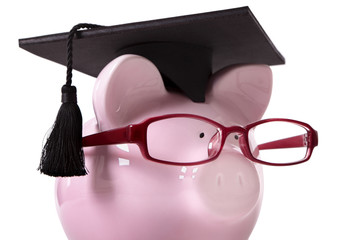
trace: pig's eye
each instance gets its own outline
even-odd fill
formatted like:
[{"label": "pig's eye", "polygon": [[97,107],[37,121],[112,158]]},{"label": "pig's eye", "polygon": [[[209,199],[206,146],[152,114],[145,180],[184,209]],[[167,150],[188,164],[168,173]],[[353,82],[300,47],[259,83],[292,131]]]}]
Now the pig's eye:
[{"label": "pig's eye", "polygon": [[202,138],[206,135],[202,132],[203,133],[200,133],[199,137]]}]

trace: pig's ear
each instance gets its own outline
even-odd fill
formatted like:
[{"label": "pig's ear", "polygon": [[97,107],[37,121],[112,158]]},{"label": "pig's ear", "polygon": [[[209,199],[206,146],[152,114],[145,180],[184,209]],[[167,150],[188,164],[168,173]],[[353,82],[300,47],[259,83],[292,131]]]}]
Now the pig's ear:
[{"label": "pig's ear", "polygon": [[152,103],[156,99],[163,96],[166,92],[161,76],[155,65],[145,58],[135,55],[122,55],[111,62],[105,67],[99,75],[96,82],[93,94],[93,102],[95,113],[100,130],[102,131],[128,124],[141,112],[149,108]]},{"label": "pig's ear", "polygon": [[231,117],[242,124],[245,124],[259,120],[261,118],[267,107],[270,99],[272,88],[272,73],[270,67],[266,65],[246,65],[242,66],[233,66],[223,70],[213,75],[211,83],[206,99],[209,104],[216,107],[221,113]]}]

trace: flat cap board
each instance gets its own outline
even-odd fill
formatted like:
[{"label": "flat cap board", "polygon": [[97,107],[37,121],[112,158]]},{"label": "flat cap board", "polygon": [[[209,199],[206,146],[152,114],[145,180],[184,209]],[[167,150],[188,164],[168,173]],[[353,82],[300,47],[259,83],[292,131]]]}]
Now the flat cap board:
[{"label": "flat cap board", "polygon": [[[235,64],[264,64],[271,65],[284,64],[285,60],[275,47],[258,22],[248,7],[191,15],[127,24],[97,28],[78,32],[73,41],[73,68],[81,72],[96,77],[109,62],[122,54],[129,53],[141,55],[154,62],[165,79],[165,85],[173,85],[178,88],[194,101],[199,102],[204,101],[204,95],[208,79],[211,74],[225,67]],[[18,40],[20,47],[36,55],[66,66],[67,52],[66,48],[68,33],[49,35]]]}]

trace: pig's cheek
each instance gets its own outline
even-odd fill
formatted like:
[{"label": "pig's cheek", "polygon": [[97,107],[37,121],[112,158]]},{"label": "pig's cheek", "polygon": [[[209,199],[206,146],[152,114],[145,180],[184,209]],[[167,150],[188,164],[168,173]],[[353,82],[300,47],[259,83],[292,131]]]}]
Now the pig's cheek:
[{"label": "pig's cheek", "polygon": [[197,178],[197,191],[200,198],[209,211],[222,217],[241,217],[252,211],[257,204],[258,201],[261,201],[261,189],[262,189],[260,176],[255,164],[251,162],[238,153],[233,153],[227,152],[221,154],[215,161],[199,167]]}]

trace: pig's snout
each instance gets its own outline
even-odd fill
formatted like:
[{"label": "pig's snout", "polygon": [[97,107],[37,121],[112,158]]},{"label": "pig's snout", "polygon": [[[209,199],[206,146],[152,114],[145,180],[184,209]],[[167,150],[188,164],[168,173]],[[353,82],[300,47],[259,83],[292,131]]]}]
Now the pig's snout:
[{"label": "pig's snout", "polygon": [[260,199],[261,185],[261,179],[257,168],[254,163],[247,159],[241,154],[236,146],[227,141],[219,157],[212,162],[200,167],[197,176],[197,186],[200,197],[209,210],[216,214],[227,216],[243,216],[252,210]]}]

